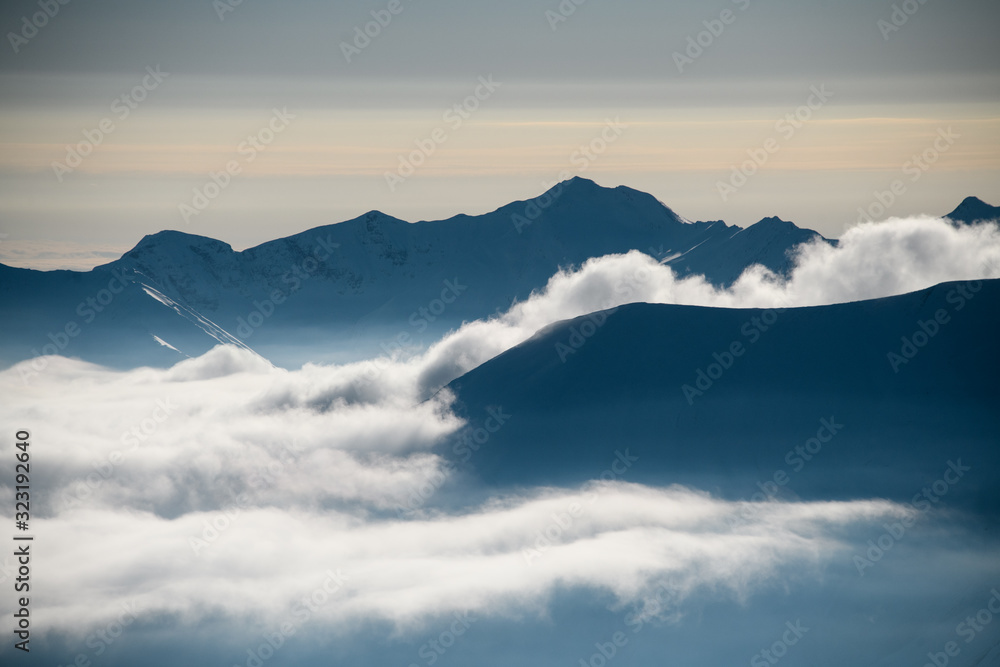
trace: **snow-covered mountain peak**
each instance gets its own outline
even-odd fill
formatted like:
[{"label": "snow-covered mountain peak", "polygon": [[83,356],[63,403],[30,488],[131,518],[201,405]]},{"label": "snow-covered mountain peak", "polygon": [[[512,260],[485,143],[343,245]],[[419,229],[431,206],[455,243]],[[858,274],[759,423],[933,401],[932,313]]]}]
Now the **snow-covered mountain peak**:
[{"label": "snow-covered mountain peak", "polygon": [[574,176],[569,179],[562,181],[561,185],[569,191],[584,192],[597,192],[603,190],[608,190],[611,188],[605,188],[592,180],[581,176]]},{"label": "snow-covered mountain peak", "polygon": [[772,226],[797,227],[794,223],[782,219],[776,216],[762,218],[757,224],[768,226]]},{"label": "snow-covered mountain peak", "polygon": [[137,259],[153,255],[160,257],[184,255],[189,253],[193,253],[203,256],[210,255],[229,254],[233,253],[232,247],[227,243],[211,238],[173,230],[167,230],[144,236],[135,247],[124,255],[122,259],[129,258]]},{"label": "snow-covered mountain peak", "polygon": [[554,224],[560,226],[570,225],[576,233],[582,228],[595,231],[624,228],[650,230],[687,222],[654,196],[625,186],[605,187],[587,178],[577,176],[556,184],[542,194],[526,202],[516,202],[501,209],[530,219],[538,227]]},{"label": "snow-covered mountain peak", "polygon": [[379,225],[399,223],[407,224],[402,221],[394,217],[377,210],[371,210],[358,219],[363,219],[366,224],[371,225]]}]

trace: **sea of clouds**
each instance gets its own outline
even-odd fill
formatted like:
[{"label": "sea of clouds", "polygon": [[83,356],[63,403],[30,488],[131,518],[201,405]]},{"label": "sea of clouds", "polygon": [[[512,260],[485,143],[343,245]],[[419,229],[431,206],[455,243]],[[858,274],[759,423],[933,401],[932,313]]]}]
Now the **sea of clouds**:
[{"label": "sea of clouds", "polygon": [[[140,615],[191,628],[208,619],[229,619],[238,628],[269,628],[333,573],[339,574],[336,595],[311,618],[332,632],[372,618],[404,633],[453,611],[504,617],[543,616],[552,594],[565,588],[602,591],[620,608],[649,609],[647,595],[654,583],[670,590],[671,609],[656,607],[655,615],[682,619],[685,601],[695,594],[744,605],[758,591],[821,575],[831,561],[845,562],[880,525],[905,517],[909,509],[876,499],[849,502],[767,503],[738,525],[726,520],[741,508],[693,488],[651,488],[619,481],[595,482],[578,489],[528,488],[483,500],[431,450],[464,427],[442,386],[556,321],[636,301],[723,307],[807,306],[875,298],[917,290],[945,281],[1000,276],[1000,229],[997,225],[959,226],[929,218],[862,225],[848,231],[835,248],[818,242],[799,248],[796,267],[786,280],[752,267],[729,289],[717,289],[698,276],[678,280],[669,267],[640,252],[598,258],[553,276],[545,288],[493,319],[468,323],[417,355],[334,366],[310,365],[291,371],[277,368],[250,351],[223,346],[167,369],[142,368],[120,372],[67,358],[51,358],[45,371],[24,386],[17,366],[0,373],[0,421],[6,434],[27,428],[32,438],[32,528],[38,542],[35,571],[45,582],[31,598],[38,631],[79,638],[119,615],[123,604],[134,604]],[[0,515],[13,521],[14,487],[6,478],[0,486]],[[427,505],[404,516],[394,510],[424,488]],[[12,575],[10,556],[0,559],[5,587]],[[2,447],[4,460],[13,461],[13,443],[8,437]],[[439,489],[453,494],[448,505],[434,503]],[[8,615],[10,598],[3,596],[0,611]]]}]

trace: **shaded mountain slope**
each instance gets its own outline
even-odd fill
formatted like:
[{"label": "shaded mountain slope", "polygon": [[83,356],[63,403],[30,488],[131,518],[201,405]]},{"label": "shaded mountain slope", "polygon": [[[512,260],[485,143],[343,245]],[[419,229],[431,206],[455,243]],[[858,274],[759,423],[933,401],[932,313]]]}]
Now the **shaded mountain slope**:
[{"label": "shaded mountain slope", "polygon": [[903,296],[840,305],[772,311],[638,304],[557,324],[451,383],[460,413],[478,428],[490,409],[500,407],[511,417],[477,452],[458,447],[444,453],[493,485],[574,484],[600,476],[625,448],[638,459],[625,476],[631,481],[689,484],[733,498],[748,497],[782,471],[789,477],[780,494],[807,498],[886,497],[908,501],[960,459],[973,469],[951,493],[998,510],[1000,457],[1000,351],[995,343],[1000,325],[1000,280],[978,283],[950,283]]}]

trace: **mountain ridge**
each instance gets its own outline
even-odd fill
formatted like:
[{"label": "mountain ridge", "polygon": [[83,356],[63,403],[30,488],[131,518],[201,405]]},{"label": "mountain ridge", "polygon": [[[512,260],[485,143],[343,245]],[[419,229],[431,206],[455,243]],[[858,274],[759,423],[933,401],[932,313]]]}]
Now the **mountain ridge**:
[{"label": "mountain ridge", "polygon": [[1000,207],[991,205],[974,196],[971,196],[964,199],[958,207],[950,213],[944,216],[954,221],[969,224],[973,224],[977,222],[1000,220]]},{"label": "mountain ridge", "polygon": [[[689,221],[651,195],[625,186],[607,187],[579,177],[555,185],[535,198],[509,203],[485,214],[411,223],[375,210],[342,222],[324,225],[238,251],[224,241],[171,229],[145,236],[122,257],[85,272],[48,272],[0,268],[0,314],[12,323],[0,345],[0,363],[10,364],[36,355],[47,343],[46,337],[76,318],[81,304],[121,276],[127,287],[64,353],[111,365],[138,363],[169,364],[176,360],[176,353],[164,352],[154,336],[194,357],[219,342],[179,313],[193,310],[280,364],[295,366],[307,360],[290,352],[298,345],[322,346],[328,351],[316,361],[346,361],[380,353],[379,341],[411,333],[416,345],[429,343],[461,322],[488,317],[528,298],[557,272],[595,257],[637,250],[655,257],[682,277],[698,273],[719,287],[731,284],[752,264],[761,264],[777,274],[787,274],[792,265],[791,251],[804,242],[837,242],[774,216],[743,229],[720,221]],[[409,327],[413,314],[435,302],[448,281],[469,285],[467,291],[417,330]],[[114,340],[118,350],[107,350],[102,341]],[[177,314],[163,307],[168,300],[176,304]],[[152,299],[151,290],[167,299]]]},{"label": "mountain ridge", "polygon": [[[995,406],[1000,396],[995,380],[1000,354],[993,339],[1000,322],[1000,280],[945,283],[899,296],[840,304],[783,309],[735,309],[639,303],[558,322],[451,382],[446,389],[456,396],[455,409],[475,430],[486,411],[501,408],[511,419],[472,455],[445,447],[441,453],[487,483],[501,487],[538,484],[575,485],[592,478],[617,449],[627,447],[641,461],[629,474],[633,482],[692,485],[715,492],[739,477],[750,494],[774,470],[788,467],[783,455],[812,436],[822,418],[844,424],[843,432],[786,490],[804,499],[882,497],[904,502],[950,459],[973,460],[980,475],[948,502],[994,513],[1000,501],[995,471],[1000,460],[994,437],[1000,422]],[[788,441],[788,432],[801,434],[801,440]]]},{"label": "mountain ridge", "polygon": [[[144,250],[152,244],[169,238],[178,243],[189,243],[194,239],[202,243],[221,244],[237,255],[259,251],[271,245],[302,238],[309,238],[324,232],[331,232],[335,228],[342,229],[375,231],[383,226],[428,226],[465,223],[496,223],[492,218],[501,214],[511,218],[524,214],[524,210],[533,205],[538,206],[543,213],[560,200],[571,200],[580,195],[620,195],[627,201],[633,201],[637,199],[651,211],[661,210],[666,221],[708,229],[720,224],[735,231],[744,231],[756,225],[777,220],[798,229],[805,229],[776,217],[768,217],[746,228],[731,226],[720,220],[710,221],[691,221],[677,214],[668,206],[650,194],[622,185],[611,188],[604,187],[589,179],[578,176],[558,184],[534,198],[508,203],[488,213],[477,215],[460,214],[439,220],[422,220],[410,222],[374,209],[344,221],[317,226],[288,236],[274,239],[237,251],[224,241],[178,230],[165,230],[144,236],[133,248],[123,254],[123,258],[138,250]],[[120,260],[114,260],[94,268],[101,268],[114,265]],[[517,221],[511,220],[510,225],[518,232]],[[552,201],[551,205],[539,205],[547,200]],[[552,221],[542,218],[543,223]]]},{"label": "mountain ridge", "polygon": [[[373,222],[404,226],[426,226],[482,221],[501,213],[509,216],[523,215],[524,209],[548,198],[555,200],[562,198],[565,191],[574,192],[600,192],[622,194],[628,199],[638,198],[661,209],[670,221],[707,229],[720,225],[737,234],[759,227],[782,226],[813,234],[829,242],[836,243],[836,239],[829,239],[814,231],[777,216],[767,216],[746,227],[728,224],[721,220],[705,221],[694,221],[683,217],[651,194],[623,185],[605,187],[588,178],[576,176],[553,186],[544,193],[530,199],[516,201],[503,205],[488,213],[478,215],[460,214],[436,220],[407,221],[374,209],[353,218],[310,228],[284,237],[275,238],[238,251],[225,241],[180,230],[168,229],[145,235],[118,259],[96,266],[92,269],[105,269],[116,266],[121,260],[138,251],[144,251],[169,239],[176,244],[190,244],[195,239],[200,245],[217,246],[238,255],[256,252],[273,245],[302,238],[309,238],[336,228],[352,229],[365,225],[370,229]],[[991,205],[974,196],[967,196],[952,212],[942,216],[957,222],[968,223],[1000,219],[1000,207]],[[79,273],[88,273],[84,271],[59,269]],[[49,272],[35,269],[26,269],[30,271]],[[2,267],[15,268],[5,264],[0,263]],[[517,230],[516,222],[512,222],[513,227]]]}]

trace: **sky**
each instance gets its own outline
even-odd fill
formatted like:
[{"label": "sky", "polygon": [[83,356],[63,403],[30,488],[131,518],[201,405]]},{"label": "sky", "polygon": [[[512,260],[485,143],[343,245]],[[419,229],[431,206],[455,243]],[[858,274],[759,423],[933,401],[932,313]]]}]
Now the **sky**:
[{"label": "sky", "polygon": [[990,0],[927,1],[781,0],[527,2],[388,0],[360,2],[217,0],[67,2],[45,15],[38,1],[11,0],[0,11],[0,262],[35,268],[89,268],[117,257],[147,234],[169,228],[217,238],[241,249],[319,225],[340,222],[374,209],[411,221],[488,212],[511,201],[533,197],[561,178],[580,174],[607,186],[623,184],[652,193],[685,218],[748,225],[773,214],[837,238],[867,213],[874,219],[947,213],[969,194],[1000,204],[1000,53],[995,38],[1000,9]]}]

